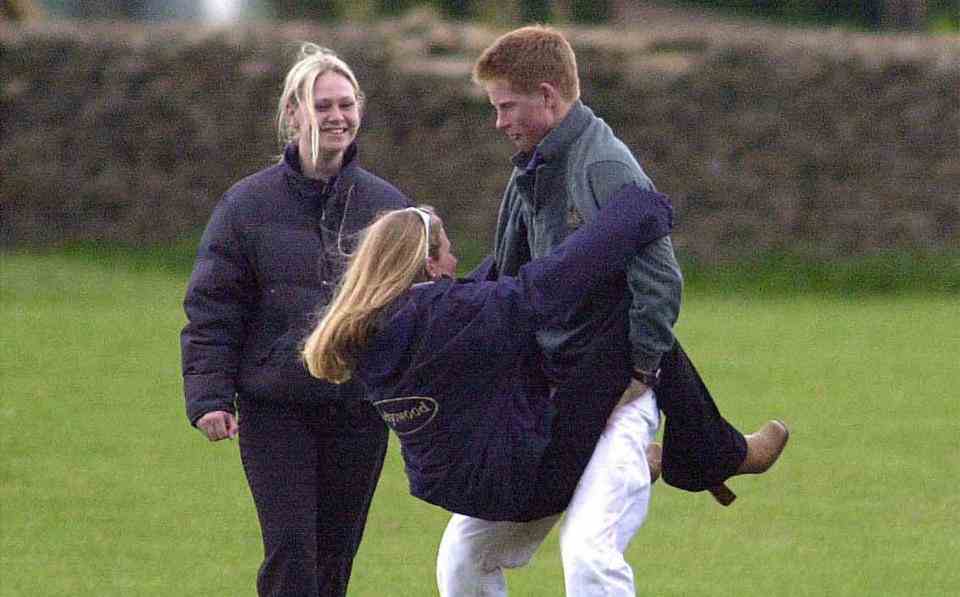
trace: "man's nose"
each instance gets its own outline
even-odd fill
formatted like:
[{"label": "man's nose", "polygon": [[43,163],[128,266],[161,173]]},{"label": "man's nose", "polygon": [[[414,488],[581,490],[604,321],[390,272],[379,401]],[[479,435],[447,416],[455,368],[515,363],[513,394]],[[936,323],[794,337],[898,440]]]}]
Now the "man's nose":
[{"label": "man's nose", "polygon": [[509,124],[503,114],[497,113],[495,127],[497,130],[505,128]]}]

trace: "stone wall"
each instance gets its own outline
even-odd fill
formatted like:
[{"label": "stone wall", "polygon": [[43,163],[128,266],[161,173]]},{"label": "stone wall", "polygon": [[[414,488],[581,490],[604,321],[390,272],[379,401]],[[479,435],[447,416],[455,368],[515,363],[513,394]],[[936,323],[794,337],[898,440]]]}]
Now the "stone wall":
[{"label": "stone wall", "polygon": [[[335,48],[356,70],[369,100],[361,138],[361,159],[368,168],[396,183],[417,201],[437,206],[460,235],[489,240],[512,149],[493,129],[493,114],[486,100],[468,80],[471,62],[498,32],[413,16],[398,21],[333,28],[304,23],[248,25],[230,29],[180,25],[48,24],[19,27],[0,22],[0,245],[12,247],[98,239],[144,245],[187,236],[203,225],[220,194],[237,179],[270,163],[279,152],[273,121],[281,80],[301,39]],[[662,190],[673,198],[678,214],[675,239],[680,251],[703,259],[738,258],[769,250],[794,252],[818,258],[869,253],[888,248],[935,252],[960,248],[960,38],[874,35],[697,22],[649,22],[618,29],[565,29],[578,52],[585,101],[618,131]]]}]

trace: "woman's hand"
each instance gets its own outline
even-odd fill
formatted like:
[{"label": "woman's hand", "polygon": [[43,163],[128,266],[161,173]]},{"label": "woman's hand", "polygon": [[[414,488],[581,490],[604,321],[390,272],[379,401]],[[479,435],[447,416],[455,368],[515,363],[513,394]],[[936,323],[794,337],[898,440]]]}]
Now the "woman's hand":
[{"label": "woman's hand", "polygon": [[231,413],[224,411],[213,411],[207,413],[197,420],[196,427],[201,430],[211,442],[219,441],[225,439],[233,439],[239,432],[239,426],[236,417]]}]

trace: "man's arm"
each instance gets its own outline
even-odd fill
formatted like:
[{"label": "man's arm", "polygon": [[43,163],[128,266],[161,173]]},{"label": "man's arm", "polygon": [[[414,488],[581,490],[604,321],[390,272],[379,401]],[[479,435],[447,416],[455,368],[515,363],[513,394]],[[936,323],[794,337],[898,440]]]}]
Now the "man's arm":
[{"label": "man's arm", "polygon": [[[677,320],[680,308],[682,291],[682,275],[674,253],[671,238],[667,236],[643,247],[634,257],[627,271],[627,279],[632,297],[629,315],[633,365],[636,370],[652,373],[658,370],[662,354],[671,349],[674,342],[673,326]],[[624,183],[633,182],[648,190],[653,190],[652,182],[641,171],[639,176],[635,169],[619,162],[607,161],[591,164],[587,173],[591,191],[598,206],[602,207]]]}]

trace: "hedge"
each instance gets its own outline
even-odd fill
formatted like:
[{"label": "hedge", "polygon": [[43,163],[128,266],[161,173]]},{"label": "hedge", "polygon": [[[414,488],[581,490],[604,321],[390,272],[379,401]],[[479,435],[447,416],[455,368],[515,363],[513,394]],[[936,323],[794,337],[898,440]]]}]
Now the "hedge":
[{"label": "hedge", "polygon": [[[144,245],[188,237],[204,224],[216,200],[235,180],[272,162],[279,151],[272,123],[280,83],[301,39],[333,47],[354,66],[369,99],[361,136],[361,159],[367,167],[394,182],[417,201],[437,206],[459,233],[489,241],[499,197],[508,174],[511,149],[495,130],[489,102],[468,80],[472,60],[500,32],[413,16],[377,24],[326,26],[309,23],[255,23],[229,28],[193,25],[45,24],[22,27],[0,23],[0,173],[1,246],[42,246],[93,240]],[[584,99],[622,135],[661,189],[674,199],[678,215],[675,241],[680,250],[702,259],[739,258],[766,251],[784,251],[818,258],[871,253],[887,249],[937,252],[960,249],[960,39],[783,29],[700,22],[651,22],[639,29],[565,29],[579,55]]]}]

